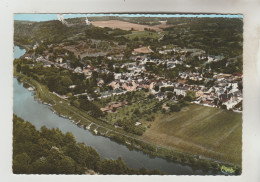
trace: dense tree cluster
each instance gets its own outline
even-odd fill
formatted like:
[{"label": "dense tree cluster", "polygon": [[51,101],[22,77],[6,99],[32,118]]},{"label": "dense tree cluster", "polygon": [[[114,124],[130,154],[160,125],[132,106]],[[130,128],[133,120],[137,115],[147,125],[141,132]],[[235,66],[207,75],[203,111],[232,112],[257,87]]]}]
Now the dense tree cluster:
[{"label": "dense tree cluster", "polygon": [[14,24],[14,30],[15,28],[14,37],[14,41],[24,45],[32,45],[36,43],[36,42],[40,43],[42,41],[48,43],[58,43],[62,42],[73,35],[81,33],[83,33],[88,27],[83,24],[82,25],[72,26],[67,26],[63,24],[60,21],[56,20],[52,20],[54,21],[38,22],[33,22],[15,21]]},{"label": "dense tree cluster", "polygon": [[135,124],[137,120],[138,119],[126,119],[126,118],[122,120],[121,119],[117,120],[117,124],[121,127],[123,127],[124,130],[128,132],[133,133],[137,135],[142,135],[145,131],[146,128],[142,126],[135,126]]},{"label": "dense tree cluster", "polygon": [[185,97],[181,95],[177,96],[178,100],[178,102],[177,103],[173,102],[167,102],[167,104],[166,104],[170,109],[171,112],[178,112],[182,110],[180,109],[190,104],[191,101],[195,99],[195,92],[191,91],[187,91],[186,95],[187,94]]},{"label": "dense tree cluster", "polygon": [[93,170],[98,173],[103,174],[163,174],[157,170],[148,170],[144,169],[137,170],[127,167],[124,161],[120,157],[116,160],[106,159],[101,159],[98,153],[93,148],[81,143],[77,143],[74,136],[70,133],[63,134],[59,129],[49,129],[43,126],[40,131],[36,130],[34,126],[31,124],[14,115],[13,119],[13,172],[16,174],[84,174],[89,170]]},{"label": "dense tree cluster", "polygon": [[90,116],[91,114],[92,116],[97,118],[103,116],[104,114],[100,109],[100,108],[90,101],[89,101],[87,96],[83,95],[78,96],[80,97],[73,97],[71,100],[71,104],[74,105],[74,106],[86,111],[89,112]]},{"label": "dense tree cluster", "polygon": [[[55,66],[43,68],[41,64],[37,64],[37,66],[31,66],[35,62],[28,60],[18,59],[13,62],[17,72],[22,73],[38,81],[49,88],[50,91],[55,92],[62,95],[65,95],[69,93],[73,94],[77,94],[87,92],[93,97],[95,98],[98,96],[93,92],[97,86],[97,79],[99,78],[104,81],[104,87],[101,87],[101,89],[108,89],[110,88],[105,88],[108,83],[112,81],[114,77],[114,73],[98,73],[94,71],[91,77],[87,79],[85,78],[84,74],[79,73],[75,73],[69,70],[61,68],[53,67]],[[75,88],[70,88],[71,85],[75,85]]]},{"label": "dense tree cluster", "polygon": [[[55,92],[62,95],[69,93],[76,93],[87,90],[87,82],[83,74],[73,73],[71,71],[64,69],[53,67],[48,68],[44,68],[40,65],[36,66],[30,66],[30,61],[26,60],[19,59],[14,62],[14,65],[17,67],[16,72],[20,72],[34,79],[47,86],[51,92]],[[75,89],[69,88],[69,86],[74,84],[78,86]]]},{"label": "dense tree cluster", "polygon": [[239,57],[237,58],[229,60],[225,59],[215,62],[212,62],[206,65],[206,68],[210,68],[213,70],[211,71],[218,72],[231,74],[236,73],[242,73],[243,69],[242,71],[243,66],[243,62],[241,57]]},{"label": "dense tree cluster", "polygon": [[166,44],[171,43],[177,45],[181,47],[198,48],[206,51],[207,54],[214,55],[219,55],[223,54],[225,57],[230,58],[235,57],[242,54],[242,45],[243,37],[242,39],[243,27],[243,23],[241,19],[231,18],[181,18],[177,19],[169,19],[167,23],[170,24],[177,24],[181,22],[183,23],[179,26],[175,26],[164,29],[169,33],[165,35],[162,41]]}]

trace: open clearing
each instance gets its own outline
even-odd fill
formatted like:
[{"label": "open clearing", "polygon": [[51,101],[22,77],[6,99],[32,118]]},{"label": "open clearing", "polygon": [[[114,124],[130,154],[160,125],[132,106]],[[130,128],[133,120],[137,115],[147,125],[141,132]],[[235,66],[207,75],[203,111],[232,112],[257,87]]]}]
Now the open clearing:
[{"label": "open clearing", "polygon": [[158,39],[163,36],[157,33],[159,32],[140,31],[134,31],[130,34],[124,35],[124,37],[125,37],[132,40],[132,39],[137,38],[139,39],[144,38],[151,38]]},{"label": "open clearing", "polygon": [[179,113],[161,114],[157,115],[155,121],[151,123],[152,125],[143,135],[144,140],[158,144],[171,147],[188,153],[195,154],[235,164],[241,165],[242,151],[242,114],[229,111],[192,104],[184,108]]},{"label": "open clearing", "polygon": [[161,23],[162,24],[152,26],[146,25],[137,24],[124,21],[116,20],[109,20],[107,21],[95,21],[91,22],[94,26],[103,27],[101,28],[107,27],[115,29],[115,28],[119,28],[125,30],[131,30],[133,28],[135,30],[140,31],[144,31],[144,28],[153,29],[151,30],[159,31],[163,28],[165,28],[169,27],[165,22]]}]

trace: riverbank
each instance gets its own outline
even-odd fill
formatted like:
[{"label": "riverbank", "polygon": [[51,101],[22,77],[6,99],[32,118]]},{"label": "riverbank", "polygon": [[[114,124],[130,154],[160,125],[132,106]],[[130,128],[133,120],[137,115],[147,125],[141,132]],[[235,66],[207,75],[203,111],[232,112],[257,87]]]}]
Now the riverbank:
[{"label": "riverbank", "polygon": [[103,122],[89,116],[84,112],[80,110],[69,105],[69,103],[65,100],[64,100],[49,92],[47,88],[30,78],[20,74],[15,73],[15,76],[18,77],[21,82],[27,82],[36,88],[35,97],[38,100],[46,104],[49,104],[49,106],[53,111],[61,116],[69,119],[75,124],[84,129],[88,129],[95,135],[101,135],[109,138],[128,147],[130,149],[140,150],[147,154],[151,157],[157,156],[174,162],[191,166],[194,168],[199,169],[219,171],[222,165],[233,166],[222,162],[215,161],[210,159],[203,159],[202,157],[196,156],[189,154],[175,151],[166,147],[155,145],[144,141],[133,135],[118,130],[112,126],[107,125]]}]

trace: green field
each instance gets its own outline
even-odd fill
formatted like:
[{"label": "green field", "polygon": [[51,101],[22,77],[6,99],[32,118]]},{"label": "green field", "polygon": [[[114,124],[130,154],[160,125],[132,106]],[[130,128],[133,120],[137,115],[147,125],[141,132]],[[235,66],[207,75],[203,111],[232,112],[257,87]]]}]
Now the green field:
[{"label": "green field", "polygon": [[132,40],[133,38],[134,40],[137,36],[138,39],[147,38],[153,38],[157,39],[163,36],[157,33],[159,32],[140,31],[134,31],[130,34],[124,35],[124,37],[125,37]]},{"label": "green field", "polygon": [[242,114],[229,111],[192,104],[183,108],[180,112],[167,114],[158,114],[151,127],[144,132],[143,138],[147,141],[162,145],[171,147],[188,153],[200,155],[207,158],[211,158],[225,162],[241,165],[242,151]]}]

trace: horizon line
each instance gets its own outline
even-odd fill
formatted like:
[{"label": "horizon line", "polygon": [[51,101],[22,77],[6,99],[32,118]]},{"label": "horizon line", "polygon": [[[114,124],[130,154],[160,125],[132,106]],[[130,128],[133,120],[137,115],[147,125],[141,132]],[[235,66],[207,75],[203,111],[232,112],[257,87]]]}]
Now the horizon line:
[{"label": "horizon line", "polygon": [[[74,18],[87,17],[102,17],[107,16],[128,17],[152,17],[157,18],[155,17],[162,18],[182,18],[180,17],[189,18],[243,18],[243,14],[221,14],[211,13],[213,14],[207,13],[157,13],[66,13],[62,14],[64,19]],[[62,13],[14,13],[14,20],[21,21],[32,21],[37,22],[54,20],[58,20],[57,15]]]}]

